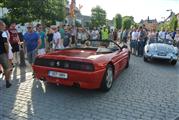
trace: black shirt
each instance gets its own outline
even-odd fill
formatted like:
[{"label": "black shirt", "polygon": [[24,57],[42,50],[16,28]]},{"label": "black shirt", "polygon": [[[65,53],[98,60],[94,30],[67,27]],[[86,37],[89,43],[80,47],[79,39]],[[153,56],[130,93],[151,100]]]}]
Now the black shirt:
[{"label": "black shirt", "polygon": [[67,47],[69,45],[70,41],[71,34],[67,32],[66,31],[64,35],[64,39],[63,43],[64,47]]},{"label": "black shirt", "polygon": [[51,34],[47,34],[47,39],[49,43],[53,40],[53,33],[49,33]]},{"label": "black shirt", "polygon": [[6,38],[2,36],[3,32],[1,31],[0,31],[0,54],[6,53],[6,49],[5,48],[4,43],[7,43],[7,38]]}]

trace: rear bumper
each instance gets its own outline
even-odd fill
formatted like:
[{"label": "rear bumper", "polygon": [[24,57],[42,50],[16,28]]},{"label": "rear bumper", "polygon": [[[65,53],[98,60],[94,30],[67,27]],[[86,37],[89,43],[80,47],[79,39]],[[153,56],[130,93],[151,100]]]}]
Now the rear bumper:
[{"label": "rear bumper", "polygon": [[144,56],[151,59],[162,59],[170,61],[177,60],[178,59],[177,56],[161,56],[157,55],[153,54],[155,55],[151,54],[145,54]]},{"label": "rear bumper", "polygon": [[[105,74],[105,69],[99,70],[100,71],[88,72],[74,70],[70,70],[57,68],[53,68],[38,66],[33,66],[34,74],[35,74],[35,78],[38,78],[36,79],[47,81],[47,82],[61,85],[70,86],[79,85],[80,88],[91,89],[95,89],[100,88],[101,82],[103,78],[104,72]],[[48,74],[49,71],[53,71],[66,73],[68,74],[68,78],[66,79],[51,77]]]}]

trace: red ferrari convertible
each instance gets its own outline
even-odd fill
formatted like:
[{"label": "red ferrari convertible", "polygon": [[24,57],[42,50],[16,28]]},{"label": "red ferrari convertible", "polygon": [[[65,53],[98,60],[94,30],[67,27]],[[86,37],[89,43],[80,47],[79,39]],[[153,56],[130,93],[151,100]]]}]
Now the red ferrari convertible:
[{"label": "red ferrari convertible", "polygon": [[38,55],[33,66],[34,74],[35,78],[39,80],[45,81],[51,83],[58,84],[56,85],[76,86],[82,88],[91,89],[95,89],[100,88],[104,91],[108,91],[112,87],[113,81],[123,69],[128,67],[129,65],[130,54],[128,48],[125,46],[121,47],[116,43],[113,41],[100,41],[88,40],[90,41],[86,41],[84,45],[77,46],[72,48],[67,48],[63,50],[54,51],[54,52],[45,55],[39,56]]}]

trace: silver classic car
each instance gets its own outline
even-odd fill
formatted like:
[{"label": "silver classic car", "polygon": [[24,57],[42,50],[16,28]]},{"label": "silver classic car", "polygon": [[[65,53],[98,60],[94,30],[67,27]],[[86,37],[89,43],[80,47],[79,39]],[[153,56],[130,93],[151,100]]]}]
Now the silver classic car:
[{"label": "silver classic car", "polygon": [[172,43],[172,41],[166,41],[168,40],[162,41],[152,40],[148,40],[147,44],[145,45],[144,52],[144,60],[145,62],[149,61],[153,59],[160,59],[169,61],[172,65],[175,65],[177,63],[178,55],[178,48],[173,46]]}]

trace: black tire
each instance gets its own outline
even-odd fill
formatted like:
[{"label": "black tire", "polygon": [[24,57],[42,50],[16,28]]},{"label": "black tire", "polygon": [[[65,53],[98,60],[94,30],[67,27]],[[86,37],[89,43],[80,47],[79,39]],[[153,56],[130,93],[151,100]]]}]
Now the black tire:
[{"label": "black tire", "polygon": [[105,75],[104,73],[103,79],[101,85],[101,90],[105,92],[109,91],[111,89],[113,82],[114,79],[113,76],[114,78],[113,74],[113,70],[112,65],[108,65],[106,68]]},{"label": "black tire", "polygon": [[130,51],[128,55],[128,60],[126,65],[125,68],[127,69],[129,67],[130,55]]},{"label": "black tire", "polygon": [[177,61],[178,60],[173,60],[172,62],[171,60],[171,65],[176,65]]},{"label": "black tire", "polygon": [[143,58],[144,62],[148,62],[148,58],[147,58],[144,56]]},{"label": "black tire", "polygon": [[127,69],[129,66],[129,58],[125,67]]}]

